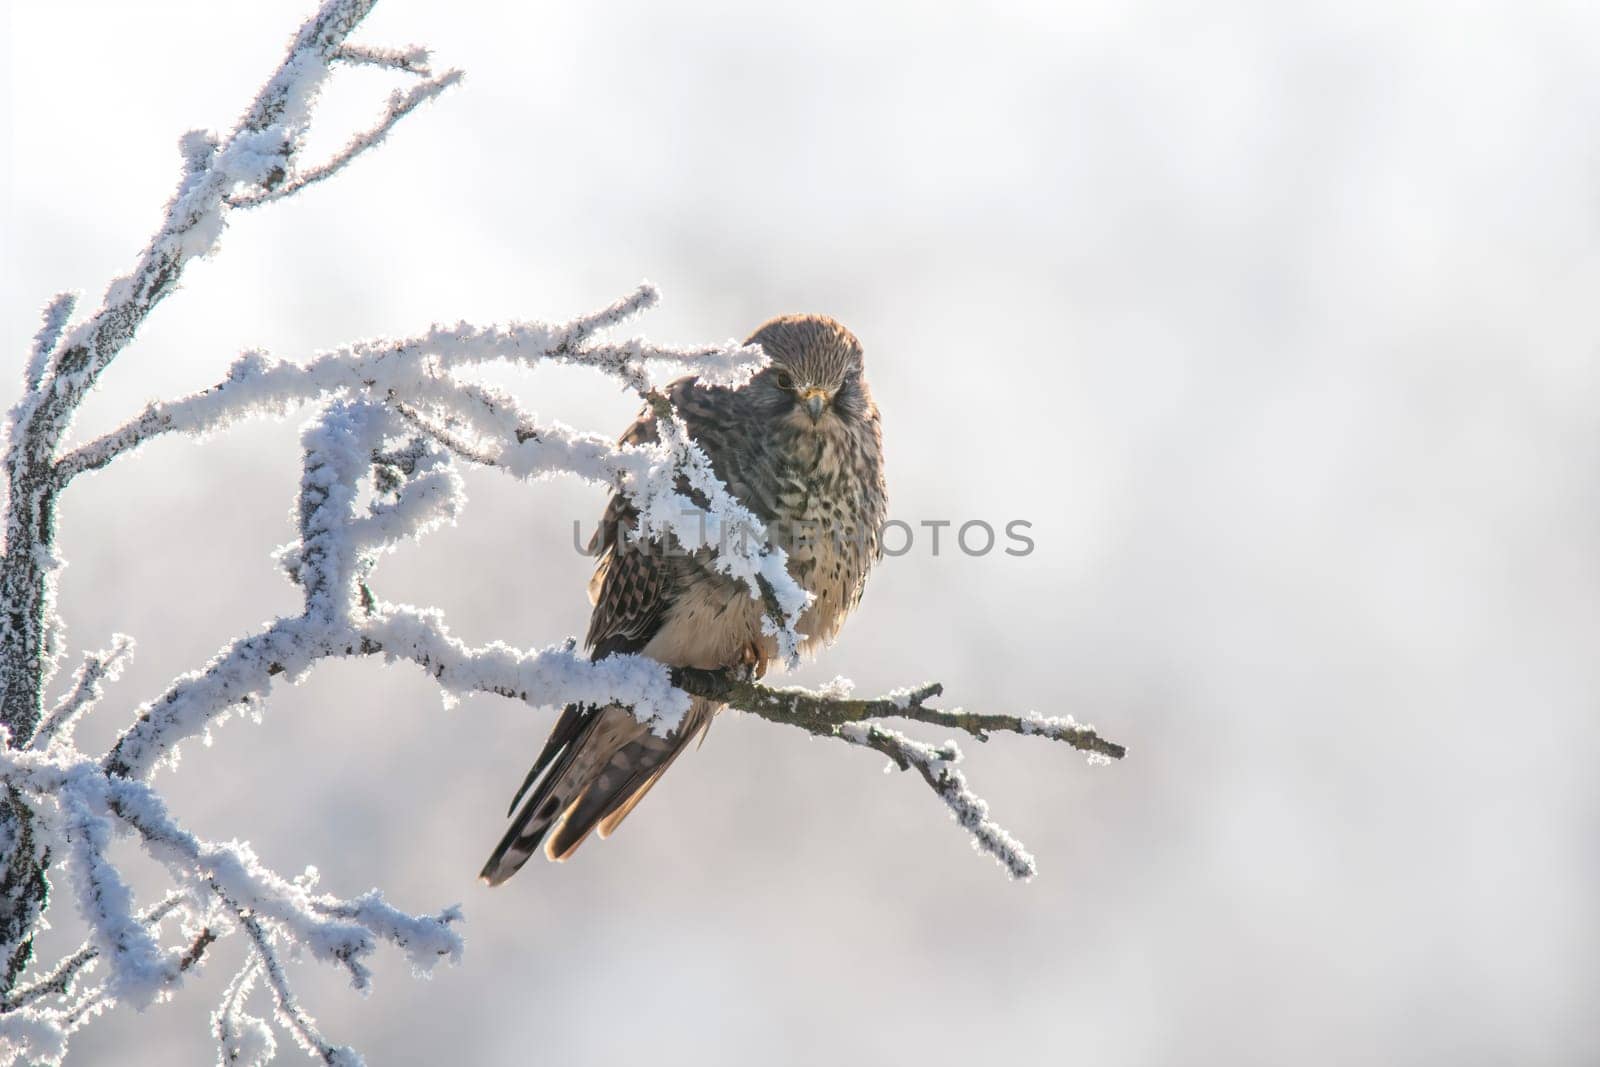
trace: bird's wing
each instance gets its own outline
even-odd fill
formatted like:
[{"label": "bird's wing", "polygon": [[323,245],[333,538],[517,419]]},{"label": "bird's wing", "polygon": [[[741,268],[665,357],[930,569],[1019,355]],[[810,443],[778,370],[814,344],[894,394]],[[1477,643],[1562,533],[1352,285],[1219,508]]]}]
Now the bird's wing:
[{"label": "bird's wing", "polygon": [[[599,558],[589,584],[589,594],[594,607],[586,640],[595,660],[617,652],[636,652],[647,644],[659,629],[671,600],[671,562],[654,546],[630,541],[638,521],[637,509],[623,493],[613,494],[588,549]],[[619,439],[622,444],[640,445],[658,441],[654,412],[647,408]]]},{"label": "bird's wing", "polygon": [[[656,737],[623,706],[589,707],[571,704],[564,711],[511,804],[514,819],[480,875],[492,884],[499,884],[518,870],[542,845],[550,859],[565,859],[597,825],[605,837],[623,820],[687,744],[708,726],[717,705],[696,699],[684,723],[669,738]],[[661,628],[684,570],[683,556],[664,554],[660,546],[630,542],[629,535],[637,528],[638,513],[626,496],[615,493],[588,548],[599,559],[589,588],[594,607],[587,639],[592,658],[641,651]],[[724,403],[731,391],[697,389],[692,379],[680,379],[666,388],[677,409],[734,494],[743,497],[736,442],[729,439],[734,414]],[[620,439],[623,444],[645,444],[658,440],[654,414],[647,408]]]},{"label": "bird's wing", "polygon": [[[631,542],[638,520],[637,510],[624,494],[613,494],[588,549],[599,558],[588,588],[594,608],[586,641],[596,660],[616,652],[635,652],[643,648],[660,629],[681,571],[682,556],[665,553],[660,545]],[[738,403],[738,394],[732,390],[700,387],[693,377],[684,377],[669,384],[665,389],[696,443],[705,451],[720,479],[761,519],[770,520],[774,506],[755,490],[742,468],[740,442],[734,439],[740,421],[728,405]],[[654,413],[648,406],[619,440],[623,444],[648,444],[659,440]],[[682,480],[678,490],[702,506],[707,502]]]},{"label": "bird's wing", "polygon": [[[656,739],[622,706],[595,707],[573,704],[565,708],[511,803],[512,822],[480,874],[493,885],[508,879],[550,837],[546,850],[552,858],[567,856],[595,823],[612,814],[668,763],[686,738]],[[594,606],[586,641],[593,659],[641,650],[662,626],[672,599],[673,561],[653,545],[632,543],[629,536],[637,527],[637,510],[623,493],[612,495],[588,549],[598,559],[588,590]],[[619,439],[621,444],[643,445],[659,440],[654,415],[648,406]],[[588,807],[580,813],[576,811],[587,799]]]}]

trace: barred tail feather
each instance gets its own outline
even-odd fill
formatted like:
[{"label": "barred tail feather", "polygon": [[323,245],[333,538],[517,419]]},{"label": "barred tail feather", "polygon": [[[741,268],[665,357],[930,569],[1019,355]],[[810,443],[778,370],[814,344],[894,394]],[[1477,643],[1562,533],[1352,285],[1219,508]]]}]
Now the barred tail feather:
[{"label": "barred tail feather", "polygon": [[616,750],[645,730],[625,707],[613,706],[598,708],[567,707],[512,804],[528,794],[479,876],[491,885],[499,885],[518,871],[537,851],[551,829],[585,793],[598,772]]},{"label": "barred tail feather", "polygon": [[479,876],[496,886],[512,876],[543,845],[548,859],[566,860],[597,826],[603,839],[616,829],[687,745],[708,726],[717,706],[697,700],[682,726],[667,738],[658,737],[636,721],[628,709],[614,705],[599,709],[567,708],[516,798],[534,786]]}]

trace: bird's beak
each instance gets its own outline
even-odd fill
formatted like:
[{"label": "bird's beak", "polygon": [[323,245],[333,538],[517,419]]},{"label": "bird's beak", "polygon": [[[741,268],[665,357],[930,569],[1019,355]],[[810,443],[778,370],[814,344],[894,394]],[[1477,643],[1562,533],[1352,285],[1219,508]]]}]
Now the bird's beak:
[{"label": "bird's beak", "polygon": [[804,390],[801,396],[814,424],[819,422],[825,410],[830,396],[825,390],[818,388]]}]

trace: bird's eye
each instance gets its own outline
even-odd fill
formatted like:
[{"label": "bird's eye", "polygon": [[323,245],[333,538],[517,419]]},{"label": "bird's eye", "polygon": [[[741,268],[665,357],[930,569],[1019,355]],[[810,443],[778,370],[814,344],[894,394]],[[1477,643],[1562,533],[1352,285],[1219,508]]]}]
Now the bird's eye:
[{"label": "bird's eye", "polygon": [[776,373],[774,380],[779,389],[788,390],[794,389],[794,381],[791,375],[786,372],[780,371]]}]

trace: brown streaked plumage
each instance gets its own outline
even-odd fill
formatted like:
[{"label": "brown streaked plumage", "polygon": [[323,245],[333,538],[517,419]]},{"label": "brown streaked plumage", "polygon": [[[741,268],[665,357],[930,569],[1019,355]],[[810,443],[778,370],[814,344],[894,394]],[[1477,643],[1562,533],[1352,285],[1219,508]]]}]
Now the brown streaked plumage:
[{"label": "brown streaked plumage", "polygon": [[[789,555],[790,574],[816,598],[799,622],[808,654],[831,640],[859,600],[869,568],[880,556],[879,533],[886,514],[880,421],[864,378],[861,345],[845,326],[825,316],[795,315],[769,320],[748,339],[763,346],[772,363],[740,389],[704,386],[688,377],[666,387],[670,398],[729,490],[768,526]],[[589,588],[594,607],[587,641],[595,660],[618,652],[641,653],[668,665],[716,669],[747,666],[759,676],[778,655],[774,639],[762,633],[762,609],[743,584],[711,570],[705,553],[685,554],[633,542],[636,511],[618,494],[610,501],[589,549],[599,558]],[[652,733],[624,707],[566,707],[511,805],[515,818],[480,874],[492,885],[513,875],[541,845],[550,859],[568,858],[593,829],[608,837],[693,739],[703,735],[721,705],[697,698],[681,727],[665,739]],[[656,440],[655,418],[648,408],[621,438],[624,443]]]}]

